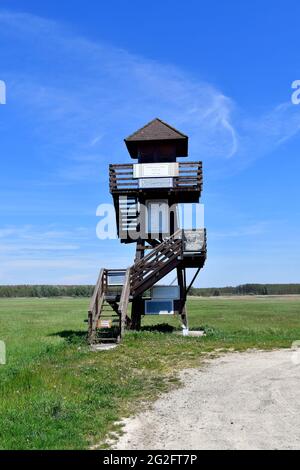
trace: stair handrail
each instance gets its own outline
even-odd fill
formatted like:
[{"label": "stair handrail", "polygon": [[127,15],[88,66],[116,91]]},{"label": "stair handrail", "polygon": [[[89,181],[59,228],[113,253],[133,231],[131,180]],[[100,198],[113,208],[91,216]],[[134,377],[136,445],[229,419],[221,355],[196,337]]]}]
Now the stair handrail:
[{"label": "stair handrail", "polygon": [[[158,271],[164,271],[169,263],[173,263],[176,258],[180,259],[183,254],[183,229],[178,229],[171,237],[167,238],[150,252],[148,255],[140,260],[132,266],[130,274],[130,284],[131,294],[134,295],[139,288],[139,291],[142,285],[149,282],[150,277],[157,276]],[[165,261],[163,267],[158,261]]]},{"label": "stair handrail", "polygon": [[127,268],[125,276],[119,304],[120,324],[121,325],[120,332],[120,336],[122,337],[124,333],[126,321],[127,312],[130,294],[130,275],[131,267]]},{"label": "stair handrail", "polygon": [[[144,257],[135,263],[132,267],[134,269],[138,268],[139,266],[144,264],[150,259],[153,257],[154,253],[158,253],[166,246],[167,242],[169,242],[173,241],[177,237],[181,239],[182,241],[183,237],[183,229],[179,229],[175,232],[169,237],[167,237],[148,254]],[[180,234],[182,235],[179,237],[177,236]]]},{"label": "stair handrail", "polygon": [[88,312],[88,325],[89,323],[88,332],[88,340],[91,345],[94,341],[96,330],[96,324],[99,317],[102,305],[104,298],[104,278],[106,273],[106,269],[101,269],[98,278],[97,282],[95,286],[93,294],[90,301]]},{"label": "stair handrail", "polygon": [[90,301],[89,308],[89,313],[94,314],[95,312],[96,305],[98,296],[102,294],[103,290],[103,285],[104,275],[105,269],[101,269],[99,274],[97,282],[94,289],[93,294]]}]

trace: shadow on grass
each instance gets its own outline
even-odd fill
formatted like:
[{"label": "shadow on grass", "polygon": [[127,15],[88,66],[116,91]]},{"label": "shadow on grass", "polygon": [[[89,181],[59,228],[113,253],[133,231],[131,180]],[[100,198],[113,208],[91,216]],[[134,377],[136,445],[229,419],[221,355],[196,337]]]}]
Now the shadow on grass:
[{"label": "shadow on grass", "polygon": [[171,333],[176,330],[176,328],[168,324],[164,323],[160,324],[143,326],[141,327],[141,331],[154,332],[167,333]]},{"label": "shadow on grass", "polygon": [[58,336],[66,340],[66,342],[70,343],[71,344],[81,344],[87,341],[87,332],[85,331],[65,330],[64,330],[52,334],[48,336]]}]

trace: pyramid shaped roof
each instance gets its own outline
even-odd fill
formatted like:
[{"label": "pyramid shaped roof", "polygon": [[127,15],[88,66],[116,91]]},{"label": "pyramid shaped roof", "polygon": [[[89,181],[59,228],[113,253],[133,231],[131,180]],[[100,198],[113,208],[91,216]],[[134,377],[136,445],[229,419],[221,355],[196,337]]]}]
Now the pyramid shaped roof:
[{"label": "pyramid shaped roof", "polygon": [[188,137],[184,134],[160,119],[159,118],[155,118],[144,126],[126,138],[125,142],[129,152],[132,158],[137,158],[138,144],[142,142],[156,142],[158,143],[162,141],[169,142],[173,142],[176,146],[176,156],[187,156],[188,144]]}]

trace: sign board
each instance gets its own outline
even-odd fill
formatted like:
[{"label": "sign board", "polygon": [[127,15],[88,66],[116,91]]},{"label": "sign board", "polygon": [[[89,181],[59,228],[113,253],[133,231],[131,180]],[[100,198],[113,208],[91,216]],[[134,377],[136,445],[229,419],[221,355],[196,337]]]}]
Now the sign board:
[{"label": "sign board", "polygon": [[139,178],[139,188],[165,188],[169,188],[173,187],[173,178]]},{"label": "sign board", "polygon": [[133,178],[148,178],[175,177],[179,175],[179,163],[175,162],[169,163],[164,162],[162,163],[155,163],[133,164]]},{"label": "sign board", "polygon": [[121,286],[124,284],[125,278],[125,271],[116,271],[114,272],[109,272],[107,279],[107,285],[110,286]]},{"label": "sign board", "polygon": [[101,318],[98,322],[97,327],[100,328],[111,328],[112,326],[112,320],[106,320],[102,319],[101,321]]},{"label": "sign board", "polygon": [[5,365],[6,363],[6,346],[4,341],[0,340],[0,365]]},{"label": "sign board", "polygon": [[172,286],[169,286],[157,285],[152,287],[151,292],[151,298],[154,299],[171,299],[173,300],[180,299],[180,287],[176,285]]},{"label": "sign board", "polygon": [[204,242],[204,231],[202,230],[184,230],[184,252],[199,252],[202,250]]},{"label": "sign board", "polygon": [[173,300],[169,299],[171,300],[163,299],[165,300],[146,300],[145,303],[145,315],[173,315],[174,313],[174,309]]}]

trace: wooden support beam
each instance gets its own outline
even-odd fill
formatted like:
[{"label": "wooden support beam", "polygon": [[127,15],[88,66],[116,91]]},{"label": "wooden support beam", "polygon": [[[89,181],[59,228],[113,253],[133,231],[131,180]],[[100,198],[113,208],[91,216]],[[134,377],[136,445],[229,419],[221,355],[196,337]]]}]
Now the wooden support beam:
[{"label": "wooden support beam", "polygon": [[120,340],[124,335],[125,329],[128,322],[127,312],[129,300],[130,292],[130,268],[127,268],[124,283],[118,307],[118,312],[120,316]]},{"label": "wooden support beam", "polygon": [[181,318],[183,324],[187,329],[188,325],[187,317],[186,300],[186,275],[185,268],[178,267],[177,270],[177,275],[178,283],[180,290],[180,301],[179,314]]},{"label": "wooden support beam", "polygon": [[188,295],[188,293],[190,290],[196,278],[199,273],[201,268],[198,268],[193,278],[188,287],[186,291],[186,295]]},{"label": "wooden support beam", "polygon": [[186,329],[187,327],[188,329],[188,324],[187,311],[186,302],[183,306],[182,310],[181,315],[182,322]]},{"label": "wooden support beam", "polygon": [[[135,330],[139,331],[141,326],[141,322],[142,302],[142,296],[138,296],[132,301],[131,320],[131,324],[130,326],[131,330]],[[135,262],[136,263],[141,260],[144,256],[145,250],[145,240],[140,239],[137,243],[136,249]]]}]

